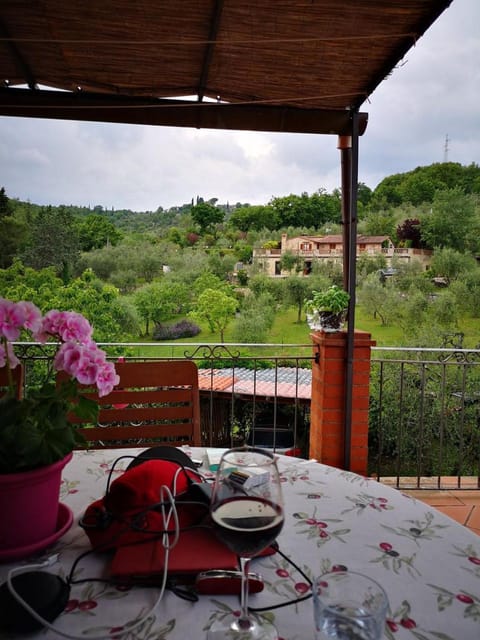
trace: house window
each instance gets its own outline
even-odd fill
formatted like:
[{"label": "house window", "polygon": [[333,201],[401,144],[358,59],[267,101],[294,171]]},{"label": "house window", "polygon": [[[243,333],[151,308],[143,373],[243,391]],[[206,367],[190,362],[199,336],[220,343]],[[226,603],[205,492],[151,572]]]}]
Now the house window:
[{"label": "house window", "polygon": [[281,272],[280,261],[275,261],[275,275],[281,275]]},{"label": "house window", "polygon": [[305,242],[304,242],[300,244],[300,250],[306,252],[306,251],[310,251],[312,250],[312,246],[311,243]]}]

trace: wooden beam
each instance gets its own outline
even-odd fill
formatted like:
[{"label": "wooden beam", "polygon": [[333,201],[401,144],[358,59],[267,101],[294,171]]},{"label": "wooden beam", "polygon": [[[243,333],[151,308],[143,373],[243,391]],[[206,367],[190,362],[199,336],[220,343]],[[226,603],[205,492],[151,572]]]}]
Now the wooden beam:
[{"label": "wooden beam", "polygon": [[[352,134],[352,116],[350,111],[314,109],[249,103],[235,104],[143,98],[83,92],[70,92],[8,88],[0,88],[0,115],[6,116],[151,125],[215,129],[346,135]],[[358,113],[359,135],[363,134],[367,125],[368,113]]]},{"label": "wooden beam", "polygon": [[208,76],[218,34],[224,4],[224,0],[216,0],[214,4],[213,13],[207,45],[203,61],[201,75],[197,92],[199,101],[202,102],[203,100],[208,81]]},{"label": "wooden beam", "polygon": [[0,37],[5,43],[5,45],[9,51],[15,64],[21,71],[31,91],[37,89],[37,84],[31,69],[17,47],[14,41],[10,36],[10,34],[3,21],[0,19]]}]

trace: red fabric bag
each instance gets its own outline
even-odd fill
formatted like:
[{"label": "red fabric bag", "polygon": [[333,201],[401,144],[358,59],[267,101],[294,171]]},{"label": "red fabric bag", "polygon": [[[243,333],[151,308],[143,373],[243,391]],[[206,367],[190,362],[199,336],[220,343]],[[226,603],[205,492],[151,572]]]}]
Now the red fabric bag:
[{"label": "red fabric bag", "polygon": [[[175,499],[180,529],[201,523],[208,514],[208,504],[202,504],[195,495],[195,504],[190,503],[190,491],[192,486],[202,480],[197,472],[170,460],[156,459],[143,462],[128,469],[112,483],[108,492],[104,497],[95,501],[89,506],[80,522],[94,549],[106,550],[159,537],[164,529],[164,523],[160,505],[162,499],[160,487],[164,486],[168,487]],[[174,531],[174,519],[170,518],[168,530]],[[164,510],[168,513],[169,505],[166,501]]]},{"label": "red fabric bag", "polygon": [[[209,494],[210,484],[204,481],[189,458],[181,451],[172,447],[154,447],[135,459],[124,473],[113,481],[105,496],[89,505],[80,523],[89,539],[93,549],[97,551],[116,551],[109,571],[114,579],[126,582],[156,583],[163,572],[165,561],[164,537],[165,527],[161,506],[162,496],[165,504],[165,514],[169,513],[170,505],[160,487],[168,487],[175,500],[180,532],[177,544],[170,549],[168,561],[168,573],[178,575],[190,580],[203,571],[212,569],[237,570],[239,565],[237,556],[218,540],[212,528],[209,512]],[[175,520],[171,516],[166,529],[170,544],[174,542]],[[276,551],[273,545],[259,555],[267,555]]]}]

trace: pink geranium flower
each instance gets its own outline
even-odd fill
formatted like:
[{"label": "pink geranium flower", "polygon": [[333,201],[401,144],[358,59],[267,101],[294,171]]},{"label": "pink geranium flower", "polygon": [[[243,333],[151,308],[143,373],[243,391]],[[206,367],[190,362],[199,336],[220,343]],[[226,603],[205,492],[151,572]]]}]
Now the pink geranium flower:
[{"label": "pink geranium flower", "polygon": [[21,310],[24,314],[24,327],[29,330],[34,334],[40,329],[42,321],[42,316],[40,311],[36,305],[31,302],[26,301],[22,301],[17,304],[17,308]]},{"label": "pink geranium flower", "polygon": [[0,298],[0,336],[7,340],[17,340],[24,325],[27,319],[27,310],[24,305],[26,303],[14,303],[6,299]]},{"label": "pink geranium flower", "polygon": [[51,310],[46,313],[42,320],[35,337],[40,342],[46,342],[50,336],[59,336],[59,328],[63,322],[64,312],[60,312],[56,310]]},{"label": "pink geranium flower", "polygon": [[73,312],[67,312],[64,318],[64,322],[60,329],[60,338],[66,342],[69,341],[76,341],[82,344],[86,344],[91,340],[92,332],[93,332],[92,328],[86,319],[80,314]]},{"label": "pink geranium flower", "polygon": [[97,382],[97,386],[99,390],[99,396],[101,397],[109,394],[113,389],[119,383],[120,379],[118,375],[115,371],[115,368],[112,362],[104,362],[100,369],[98,373]]},{"label": "pink geranium flower", "polygon": [[55,310],[51,310],[44,316],[39,327],[36,337],[40,342],[45,342],[50,337],[56,338],[64,342],[73,341],[83,344],[87,344],[91,339],[93,330],[91,326],[84,316],[75,312],[62,312]]},{"label": "pink geranium flower", "polygon": [[14,369],[20,362],[16,356],[10,343],[6,343],[6,346],[0,343],[0,369],[8,365],[10,369]]},{"label": "pink geranium flower", "polygon": [[80,383],[85,385],[89,385],[96,384],[99,370],[99,366],[95,361],[90,358],[88,352],[83,354],[78,364],[77,370],[75,376]]},{"label": "pink geranium flower", "polygon": [[15,368],[19,363],[10,342],[18,339],[22,330],[29,330],[35,340],[44,343],[53,338],[61,343],[54,358],[54,367],[56,371],[64,371],[83,385],[96,385],[101,395],[109,394],[118,381],[113,364],[107,362],[105,352],[100,349],[92,339],[93,330],[87,319],[81,314],[71,311],[50,310],[42,317],[40,310],[33,303],[24,301],[16,303],[0,297],[0,367]]},{"label": "pink geranium flower", "polygon": [[56,354],[54,361],[54,366],[57,371],[66,371],[70,376],[75,377],[82,355],[82,351],[81,346],[73,342],[67,342],[60,346]]}]

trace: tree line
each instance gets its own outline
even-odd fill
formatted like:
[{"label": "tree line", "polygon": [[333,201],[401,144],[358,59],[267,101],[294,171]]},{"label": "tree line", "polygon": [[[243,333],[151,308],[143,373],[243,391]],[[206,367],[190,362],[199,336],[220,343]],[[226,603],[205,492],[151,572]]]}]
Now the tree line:
[{"label": "tree line", "polygon": [[[183,316],[223,335],[227,325],[233,321],[238,342],[264,342],[276,314],[287,306],[296,308],[298,322],[302,321],[303,301],[315,290],[342,281],[341,267],[332,264],[316,265],[310,278],[299,277],[302,267],[298,260],[282,259],[289,276],[279,281],[267,277],[251,263],[253,247],[276,246],[283,231],[289,235],[335,233],[341,230],[341,193],[337,191],[275,197],[266,205],[219,205],[215,198],[208,200],[198,197],[187,204],[165,211],[160,207],[154,212],[108,211],[101,207],[41,206],[9,199],[4,188],[0,189],[0,234],[3,243],[0,258],[0,296],[35,300],[40,307],[71,307],[87,315],[106,339],[122,340],[135,335],[151,335],[157,326]],[[479,167],[444,163],[385,178],[372,192],[366,185],[359,184],[358,232],[373,235],[389,235],[397,245],[435,248],[435,255],[429,275],[398,264],[396,278],[381,284],[377,272],[386,265],[382,257],[358,259],[358,301],[384,325],[395,319],[406,327],[420,317],[421,308],[441,321],[444,327],[454,327],[460,309],[466,313],[477,314],[478,267],[475,258],[480,252]],[[448,291],[434,291],[431,275],[441,275],[448,284]]]}]

